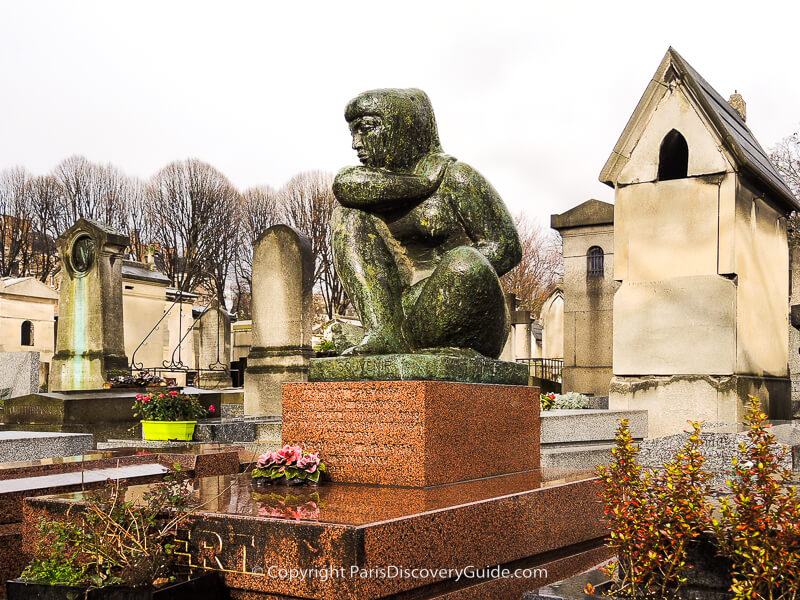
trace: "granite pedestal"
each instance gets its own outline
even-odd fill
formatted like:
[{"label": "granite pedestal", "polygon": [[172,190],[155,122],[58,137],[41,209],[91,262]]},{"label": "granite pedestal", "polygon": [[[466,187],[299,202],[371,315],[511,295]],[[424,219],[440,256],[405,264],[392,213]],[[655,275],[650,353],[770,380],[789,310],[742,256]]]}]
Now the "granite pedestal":
[{"label": "granite pedestal", "polygon": [[528,470],[539,466],[539,388],[523,386],[476,384],[432,381],[359,381],[355,382],[316,382],[283,384],[283,443],[301,444],[322,456],[329,467],[329,474],[332,481],[411,486],[430,486]]}]

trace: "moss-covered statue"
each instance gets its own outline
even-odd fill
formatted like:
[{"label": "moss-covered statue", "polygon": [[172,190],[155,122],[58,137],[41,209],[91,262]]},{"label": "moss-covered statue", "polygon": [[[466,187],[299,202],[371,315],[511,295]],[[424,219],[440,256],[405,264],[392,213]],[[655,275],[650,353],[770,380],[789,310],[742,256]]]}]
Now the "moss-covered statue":
[{"label": "moss-covered statue", "polygon": [[348,104],[344,114],[351,128],[353,146],[363,166],[343,168],[337,175],[332,188],[339,203],[332,222],[334,262],[340,278],[362,321],[366,333],[360,343],[346,350],[344,354],[384,354],[418,352],[476,354],[498,358],[509,332],[509,316],[499,278],[520,262],[521,247],[514,223],[497,191],[473,168],[443,153],[430,100],[423,91],[416,89],[382,89],[362,93]]}]

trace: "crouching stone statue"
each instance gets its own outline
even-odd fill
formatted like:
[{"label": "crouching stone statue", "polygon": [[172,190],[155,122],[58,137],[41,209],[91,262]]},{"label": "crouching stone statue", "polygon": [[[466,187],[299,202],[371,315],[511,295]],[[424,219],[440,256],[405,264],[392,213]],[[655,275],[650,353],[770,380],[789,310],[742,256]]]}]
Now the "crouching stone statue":
[{"label": "crouching stone statue", "polygon": [[352,134],[352,146],[363,166],[344,167],[336,176],[332,189],[339,203],[332,220],[334,262],[341,281],[362,321],[366,333],[360,343],[346,350],[344,354],[442,353],[499,357],[509,331],[509,316],[499,278],[520,262],[521,246],[514,224],[499,194],[475,169],[442,152],[432,106],[425,92],[417,89],[382,89],[362,93],[348,104],[344,113]]}]

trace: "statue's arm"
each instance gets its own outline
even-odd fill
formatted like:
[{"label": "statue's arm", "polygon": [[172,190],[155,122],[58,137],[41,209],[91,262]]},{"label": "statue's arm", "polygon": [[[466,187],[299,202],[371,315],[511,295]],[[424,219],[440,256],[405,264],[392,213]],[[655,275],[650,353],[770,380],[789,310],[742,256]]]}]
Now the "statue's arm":
[{"label": "statue's arm", "polygon": [[522,254],[521,243],[513,220],[500,196],[487,180],[471,167],[463,163],[457,163],[448,170],[448,177],[443,186],[452,186],[453,192],[452,197],[455,210],[475,248],[487,258],[499,276],[508,272],[520,262]]},{"label": "statue's arm", "polygon": [[391,208],[397,208],[425,198],[434,193],[441,183],[447,166],[453,159],[440,155],[431,155],[430,159],[424,159],[414,173],[398,173],[375,168],[359,166],[343,168],[336,176],[333,185],[334,195],[343,206],[373,211]]}]

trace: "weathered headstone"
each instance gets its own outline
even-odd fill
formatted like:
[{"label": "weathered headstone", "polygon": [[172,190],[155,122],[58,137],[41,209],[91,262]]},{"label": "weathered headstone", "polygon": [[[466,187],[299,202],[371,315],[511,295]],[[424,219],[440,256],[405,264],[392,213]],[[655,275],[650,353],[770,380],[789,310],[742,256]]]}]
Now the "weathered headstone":
[{"label": "weathered headstone", "polygon": [[219,389],[231,387],[232,382],[229,370],[231,350],[231,326],[229,314],[220,308],[218,301],[214,302],[201,317],[198,324],[199,334],[199,387],[207,389]]},{"label": "weathered headstone", "polygon": [[309,240],[287,225],[276,225],[267,230],[257,241],[254,248],[252,286],[252,345],[245,374],[245,413],[251,415],[281,415],[281,386],[284,381],[307,381],[309,359],[312,355],[311,340],[313,272],[314,264]]},{"label": "weathered headstone", "polygon": [[0,400],[39,392],[40,352],[30,351],[21,352],[0,352]]},{"label": "weathered headstone", "polygon": [[58,238],[57,244],[63,268],[59,299],[59,316],[55,354],[50,372],[49,391],[100,389],[109,377],[127,372],[128,363],[124,347],[122,289],[121,269],[124,251],[129,242],[128,236],[104,224],[85,219],[81,219]]}]

